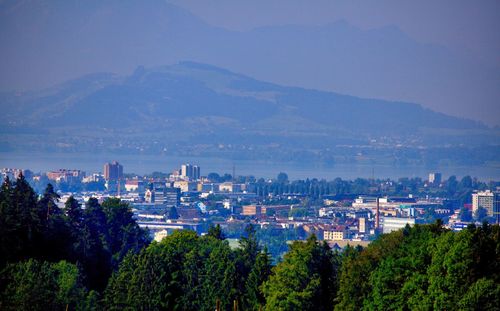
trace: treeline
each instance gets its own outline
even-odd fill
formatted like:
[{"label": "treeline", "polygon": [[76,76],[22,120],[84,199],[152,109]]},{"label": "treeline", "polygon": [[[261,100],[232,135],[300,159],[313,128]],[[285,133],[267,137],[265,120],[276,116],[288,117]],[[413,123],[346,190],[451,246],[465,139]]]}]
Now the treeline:
[{"label": "treeline", "polygon": [[232,250],[224,239],[219,227],[211,229],[207,235],[200,237],[191,231],[177,231],[164,239],[159,243],[154,243],[137,255],[130,255],[125,258],[118,272],[113,275],[105,292],[104,307],[109,310],[131,309],[136,310],[214,310],[218,300],[222,310],[230,310],[235,303],[239,305],[241,310],[258,310],[259,306],[265,303],[259,286],[269,277],[271,270],[270,257],[265,251],[261,251],[255,239],[253,231],[250,226],[246,237],[241,238],[239,249]]},{"label": "treeline", "polygon": [[0,267],[2,271],[0,275],[0,309],[24,310],[37,309],[60,309],[68,305],[69,309],[81,308],[88,299],[90,306],[94,306],[107,285],[108,279],[128,252],[138,252],[150,243],[149,234],[138,227],[129,206],[116,199],[105,200],[102,205],[94,198],[89,198],[83,210],[75,199],[71,197],[67,200],[64,210],[59,208],[56,203],[59,198],[50,184],[39,198],[22,175],[14,183],[6,179],[0,189]]},{"label": "treeline", "polygon": [[344,252],[342,265],[340,270],[339,289],[336,300],[335,310],[497,310],[500,305],[500,229],[498,225],[491,226],[486,223],[481,227],[470,226],[465,230],[458,233],[446,230],[438,223],[429,225],[409,227],[380,237],[363,250],[349,248]]},{"label": "treeline", "polygon": [[89,182],[83,182],[77,179],[73,179],[66,181],[63,180],[59,181],[49,180],[46,174],[41,174],[39,179],[34,179],[29,176],[24,176],[28,181],[34,190],[38,193],[42,193],[48,184],[52,184],[54,189],[58,191],[65,192],[74,192],[72,193],[81,192],[106,191],[106,189],[104,180]]},{"label": "treeline", "polygon": [[282,261],[273,266],[268,252],[257,243],[255,230],[249,226],[236,249],[230,247],[219,227],[212,227],[206,235],[200,237],[191,231],[178,231],[160,241],[148,244],[147,233],[138,228],[127,205],[114,198],[99,204],[94,198],[89,200],[82,210],[74,200],[69,200],[64,210],[57,209],[57,196],[50,187],[38,199],[22,177],[13,183],[5,182],[0,191],[0,238],[1,245],[0,310],[148,310],[214,310],[217,304],[221,310],[232,310],[235,305],[242,310],[496,310],[500,304],[500,231],[498,226],[470,227],[458,233],[446,230],[439,224],[410,227],[380,237],[365,249],[348,247],[341,253],[332,250],[313,236],[304,241],[292,242]]},{"label": "treeline", "polygon": [[387,180],[358,178],[354,180],[344,180],[340,178],[336,178],[330,181],[324,180],[312,179],[288,181],[286,174],[281,173],[277,178],[271,181],[260,179],[251,184],[250,190],[261,196],[265,197],[269,195],[278,196],[285,194],[300,194],[305,195],[312,199],[320,199],[326,196],[331,196],[340,198],[347,197],[351,198],[361,195],[371,195],[407,196],[410,194],[418,196],[424,196],[428,195],[438,197],[442,197],[457,200],[457,207],[465,203],[470,203],[473,190],[495,189],[500,183],[494,182],[485,183],[469,176],[465,176],[459,180],[455,176],[451,176],[439,185],[427,185],[427,181],[420,178],[400,178],[397,180]]}]

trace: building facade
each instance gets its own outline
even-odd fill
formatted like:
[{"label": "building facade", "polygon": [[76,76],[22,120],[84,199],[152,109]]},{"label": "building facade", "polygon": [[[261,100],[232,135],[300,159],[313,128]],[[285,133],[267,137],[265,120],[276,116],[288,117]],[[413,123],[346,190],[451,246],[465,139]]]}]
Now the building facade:
[{"label": "building facade", "polygon": [[328,241],[337,240],[342,240],[346,238],[346,229],[344,228],[334,228],[336,229],[329,230],[325,230],[323,233],[323,239]]},{"label": "building facade", "polygon": [[495,223],[500,223],[500,193],[491,191],[489,190],[475,193],[472,194],[472,209],[474,213],[480,208],[486,209],[487,215],[494,218]]},{"label": "building facade", "polygon": [[196,180],[200,179],[201,175],[200,174],[201,170],[199,166],[195,165],[192,165],[188,163],[189,164],[185,164],[181,165],[180,176],[183,178],[191,180]]},{"label": "building facade", "polygon": [[413,218],[391,217],[383,217],[382,219],[382,223],[383,233],[389,233],[404,228],[407,224],[411,226],[415,225],[417,219]]},{"label": "building facade", "polygon": [[428,179],[429,183],[438,185],[440,184],[442,180],[442,176],[441,173],[430,173]]},{"label": "building facade", "polygon": [[123,179],[123,166],[118,163],[117,161],[112,161],[114,162],[104,164],[104,170],[103,168],[104,173],[104,177],[106,181],[112,180],[113,181],[119,180]]},{"label": "building facade", "polygon": [[54,181],[58,182],[63,181],[68,182],[81,181],[85,176],[85,172],[80,170],[74,170],[60,169],[56,171],[51,171],[46,173],[47,178]]}]

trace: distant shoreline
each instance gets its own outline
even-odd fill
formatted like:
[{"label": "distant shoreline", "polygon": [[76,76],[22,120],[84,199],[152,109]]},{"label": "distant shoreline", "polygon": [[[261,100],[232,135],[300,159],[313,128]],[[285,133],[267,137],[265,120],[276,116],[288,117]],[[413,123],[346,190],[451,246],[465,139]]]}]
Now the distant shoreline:
[{"label": "distant shoreline", "polygon": [[125,173],[149,174],[155,171],[169,173],[183,163],[190,162],[201,166],[202,176],[212,172],[223,173],[232,173],[233,164],[236,170],[236,175],[252,175],[259,178],[275,178],[279,172],[286,172],[291,179],[310,179],[314,178],[332,180],[338,177],[345,179],[368,178],[374,177],[381,179],[389,178],[394,179],[405,177],[412,178],[417,177],[426,178],[430,172],[442,172],[444,179],[454,174],[458,178],[468,175],[479,179],[483,181],[500,180],[500,166],[458,166],[454,165],[430,168],[425,166],[405,165],[394,166],[386,164],[377,164],[373,165],[356,163],[352,164],[342,163],[327,166],[311,162],[302,163],[244,160],[235,160],[212,157],[191,157],[156,155],[138,155],[107,153],[44,153],[0,152],[0,167],[29,169],[35,172],[42,172],[63,168],[84,170],[89,173],[102,171],[102,166],[105,162],[116,160],[123,164]]}]

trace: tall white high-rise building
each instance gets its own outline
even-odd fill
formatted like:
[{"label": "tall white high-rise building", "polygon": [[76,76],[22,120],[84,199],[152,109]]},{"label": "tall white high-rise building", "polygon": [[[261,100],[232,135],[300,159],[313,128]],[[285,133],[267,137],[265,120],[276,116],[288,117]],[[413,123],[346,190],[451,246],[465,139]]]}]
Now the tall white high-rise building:
[{"label": "tall white high-rise building", "polygon": [[198,180],[200,177],[201,176],[200,171],[201,171],[199,166],[195,165],[192,165],[188,163],[189,164],[185,164],[181,165],[181,177],[186,178],[192,180]]},{"label": "tall white high-rise building", "polygon": [[185,178],[187,178],[191,176],[192,174],[192,170],[193,168],[191,164],[182,164],[181,167],[181,176]]},{"label": "tall white high-rise building", "polygon": [[472,208],[474,213],[481,207],[487,210],[487,215],[494,218],[496,223],[500,223],[500,193],[491,191],[489,190],[475,193],[472,194]]},{"label": "tall white high-rise building", "polygon": [[441,173],[430,173],[428,179],[429,183],[438,185],[440,184],[442,180],[442,176]]}]

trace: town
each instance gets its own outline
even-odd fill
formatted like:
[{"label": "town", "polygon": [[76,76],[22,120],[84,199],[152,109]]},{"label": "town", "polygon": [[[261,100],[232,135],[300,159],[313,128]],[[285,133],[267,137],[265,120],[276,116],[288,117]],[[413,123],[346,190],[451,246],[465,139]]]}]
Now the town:
[{"label": "town", "polygon": [[402,178],[397,181],[387,180],[361,179],[346,181],[339,178],[329,181],[312,179],[308,180],[289,181],[286,173],[281,173],[274,179],[257,179],[252,176],[236,176],[213,173],[203,176],[198,165],[182,164],[179,169],[167,174],[158,172],[145,176],[124,173],[124,167],[116,161],[104,164],[102,173],[87,174],[80,170],[61,169],[44,173],[35,174],[29,170],[3,168],[1,172],[2,179],[16,179],[21,172],[39,194],[49,184],[53,184],[60,197],[58,204],[63,209],[68,197],[73,196],[84,207],[88,199],[94,197],[101,203],[107,198],[116,197],[130,204],[139,226],[148,229],[152,237],[158,241],[176,230],[190,229],[201,235],[205,234],[211,226],[219,225],[230,242],[236,243],[249,223],[257,228],[260,241],[276,259],[287,251],[287,244],[292,240],[302,240],[313,234],[329,243],[331,247],[341,249],[348,245],[355,246],[366,246],[380,234],[398,230],[408,225],[431,223],[439,219],[447,228],[457,231],[462,230],[472,223],[480,224],[485,221],[498,224],[500,220],[500,182],[484,183],[467,176],[458,181],[454,175],[444,181],[440,173],[430,173],[427,180]]}]

